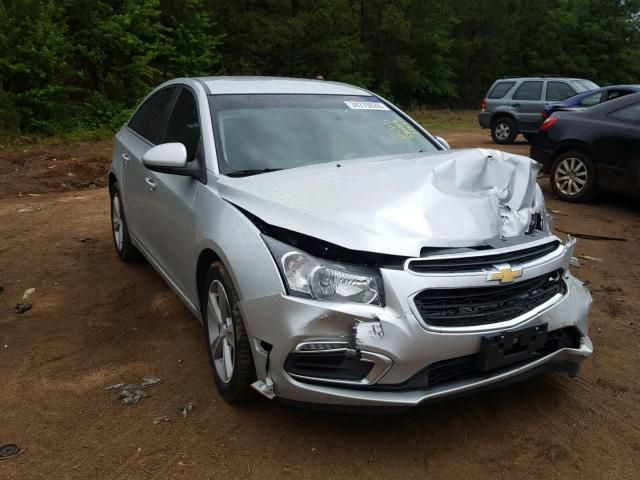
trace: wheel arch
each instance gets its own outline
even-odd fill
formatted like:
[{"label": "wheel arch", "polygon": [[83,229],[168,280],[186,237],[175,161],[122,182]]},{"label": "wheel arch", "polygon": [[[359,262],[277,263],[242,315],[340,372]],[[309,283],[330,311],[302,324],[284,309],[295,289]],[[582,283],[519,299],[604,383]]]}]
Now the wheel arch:
[{"label": "wheel arch", "polygon": [[[201,306],[203,284],[206,273],[213,262],[220,261],[227,269],[238,293],[241,303],[246,300],[285,293],[283,281],[274,259],[261,235],[261,231],[256,226],[237,206],[221,198],[216,190],[209,185],[198,189],[194,206],[194,214],[197,227],[195,234],[195,242],[190,259],[191,271],[191,286],[190,291],[193,305],[197,307]],[[245,321],[247,330],[251,331],[252,318]]]},{"label": "wheel arch", "polygon": [[551,161],[546,163],[546,167],[543,171],[548,174],[553,164],[558,157],[563,154],[569,151],[577,151],[582,153],[586,155],[593,160],[592,155],[592,150],[590,146],[586,143],[582,141],[578,140],[572,140],[564,142],[561,146],[556,149],[551,157]]},{"label": "wheel arch", "polygon": [[202,308],[205,295],[205,290],[204,292],[206,276],[210,266],[217,261],[221,261],[221,257],[212,249],[206,246],[199,254],[196,265],[196,284],[198,299],[198,307],[201,314],[202,312]]},{"label": "wheel arch", "polygon": [[490,122],[491,127],[493,127],[497,122],[500,118],[505,117],[509,118],[515,122],[517,127],[518,127],[518,122],[515,116],[512,112],[506,111],[497,111],[493,113],[491,117]]}]

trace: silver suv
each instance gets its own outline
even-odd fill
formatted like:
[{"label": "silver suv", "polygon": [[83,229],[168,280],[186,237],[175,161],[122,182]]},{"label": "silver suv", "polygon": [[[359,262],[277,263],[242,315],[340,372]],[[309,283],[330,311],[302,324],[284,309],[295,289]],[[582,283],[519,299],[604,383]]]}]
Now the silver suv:
[{"label": "silver suv", "polygon": [[208,77],[171,80],[154,90],[117,134],[109,177],[114,245],[119,258],[127,262],[142,254],[203,324],[213,378],[222,396],[230,402],[246,399],[251,386],[267,397],[305,403],[402,407],[514,381],[538,373],[555,370],[577,375],[579,363],[593,352],[586,322],[592,297],[568,269],[575,241],[563,243],[552,233],[542,194],[536,180],[540,164],[528,158],[489,150],[451,150],[390,103],[368,91],[345,84],[312,80],[251,77]]},{"label": "silver suv", "polygon": [[599,88],[597,84],[585,79],[554,77],[503,77],[492,85],[482,103],[479,115],[479,123],[482,128],[490,128],[493,141],[498,144],[509,144],[514,141],[518,133],[522,133],[527,141],[531,141],[543,119],[541,114],[545,106],[551,103],[562,101],[579,93]]}]

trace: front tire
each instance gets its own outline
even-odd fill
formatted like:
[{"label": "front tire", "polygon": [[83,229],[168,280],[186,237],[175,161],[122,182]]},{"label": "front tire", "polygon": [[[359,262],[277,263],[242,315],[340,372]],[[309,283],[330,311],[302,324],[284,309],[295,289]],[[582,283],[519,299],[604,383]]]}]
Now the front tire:
[{"label": "front tire", "polygon": [[568,151],[558,156],[553,162],[549,171],[550,185],[555,194],[562,200],[570,202],[582,202],[591,199],[595,193],[596,189],[596,168],[594,163],[585,153],[578,151]]},{"label": "front tire", "polygon": [[493,123],[491,130],[491,135],[494,142],[498,144],[512,144],[518,132],[516,122],[512,118],[503,116],[496,119]]},{"label": "front tire", "polygon": [[251,392],[249,388],[256,378],[250,343],[238,305],[239,297],[230,275],[225,266],[220,261],[212,263],[207,273],[203,293],[202,311],[206,337],[208,357],[212,368],[214,380],[219,391],[224,399],[229,402],[239,402],[247,400]]},{"label": "front tire", "polygon": [[119,258],[123,261],[128,262],[139,260],[142,257],[140,253],[131,241],[121,198],[117,182],[110,187],[111,211],[112,236],[115,248]]}]

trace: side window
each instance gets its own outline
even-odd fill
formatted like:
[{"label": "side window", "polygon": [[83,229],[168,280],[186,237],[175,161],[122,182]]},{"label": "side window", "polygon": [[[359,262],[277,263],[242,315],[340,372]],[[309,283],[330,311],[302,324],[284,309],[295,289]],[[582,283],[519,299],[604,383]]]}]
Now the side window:
[{"label": "side window", "polygon": [[548,81],[547,85],[546,96],[546,100],[551,101],[559,101],[564,100],[577,94],[569,85],[563,82],[553,81]]},{"label": "side window", "polygon": [[516,91],[513,96],[513,100],[540,100],[542,91],[543,83],[542,81],[525,81]]},{"label": "side window", "polygon": [[611,90],[607,92],[606,93],[606,100],[610,100],[624,96],[632,92],[625,90]]},{"label": "side window", "polygon": [[583,98],[578,102],[580,106],[589,107],[599,104],[601,101],[602,94],[603,93],[599,92],[587,96]]},{"label": "side window", "polygon": [[513,86],[516,82],[498,82],[493,88],[490,92],[488,96],[489,99],[499,99],[503,98],[506,94]]},{"label": "side window", "polygon": [[176,88],[172,87],[160,91],[148,99],[139,109],[129,123],[129,127],[141,136],[155,145],[160,143],[162,135],[162,130],[165,118],[166,112],[174,92]]},{"label": "side window", "polygon": [[631,105],[622,108],[613,112],[609,113],[609,117],[620,120],[625,121],[636,123],[640,123],[640,101]]},{"label": "side window", "polygon": [[179,142],[184,144],[187,150],[187,160],[192,161],[195,157],[196,152],[200,139],[200,126],[196,100],[193,94],[187,88],[182,88],[168,121],[166,132],[163,143],[175,142]]}]

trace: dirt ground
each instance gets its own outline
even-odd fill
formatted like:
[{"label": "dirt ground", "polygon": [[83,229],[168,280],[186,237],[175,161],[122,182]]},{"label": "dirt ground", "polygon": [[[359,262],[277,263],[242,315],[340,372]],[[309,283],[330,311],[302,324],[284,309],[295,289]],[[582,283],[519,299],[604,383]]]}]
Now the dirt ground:
[{"label": "dirt ground", "polygon": [[[591,334],[596,351],[576,380],[555,373],[496,390],[419,408],[394,416],[349,415],[296,409],[258,398],[245,406],[227,405],[219,396],[210,377],[202,331],[198,323],[147,263],[125,264],[117,260],[111,240],[105,179],[110,153],[109,141],[26,147],[0,156],[0,445],[14,443],[25,449],[19,456],[0,460],[0,479],[267,478],[568,478],[640,478],[640,272],[640,212],[637,199],[603,196],[586,205],[572,205],[553,199],[542,178],[549,207],[556,212],[556,226],[563,230],[623,237],[628,241],[578,240],[577,255],[589,255],[575,274],[589,283],[595,302],[591,318]],[[146,390],[149,396],[136,406],[120,406],[116,392],[104,388],[115,382],[138,382],[146,375],[157,375],[163,382]],[[437,131],[455,147],[474,146],[493,148],[486,130]],[[34,308],[19,316],[14,308],[28,288],[36,288],[28,300]],[[179,414],[178,407],[188,401],[196,404],[186,418]],[[507,149],[526,154],[529,146],[522,142]],[[167,415],[170,421],[154,425],[153,418]]]}]

